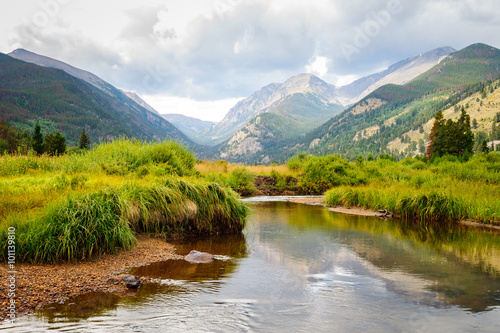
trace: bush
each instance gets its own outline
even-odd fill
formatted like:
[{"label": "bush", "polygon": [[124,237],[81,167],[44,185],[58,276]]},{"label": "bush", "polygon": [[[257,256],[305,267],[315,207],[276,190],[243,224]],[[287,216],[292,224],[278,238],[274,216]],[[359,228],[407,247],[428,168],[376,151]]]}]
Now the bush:
[{"label": "bush", "polygon": [[247,196],[251,195],[255,191],[255,187],[253,182],[255,177],[255,175],[250,172],[246,169],[242,167],[240,167],[233,170],[230,175],[228,179],[226,180],[226,184],[239,193],[243,196]]}]

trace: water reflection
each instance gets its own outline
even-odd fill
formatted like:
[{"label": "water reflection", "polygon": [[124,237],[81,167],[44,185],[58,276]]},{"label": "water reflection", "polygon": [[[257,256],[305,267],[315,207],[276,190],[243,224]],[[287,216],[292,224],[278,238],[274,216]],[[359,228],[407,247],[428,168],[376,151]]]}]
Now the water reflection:
[{"label": "water reflection", "polygon": [[215,237],[176,244],[177,252],[184,255],[194,249],[214,254],[220,259],[208,264],[194,264],[181,260],[171,260],[133,269],[130,273],[160,279],[160,283],[144,285],[133,295],[116,300],[112,297],[94,301],[95,313],[84,299],[71,301],[81,303],[82,314],[74,316],[73,304],[46,311],[41,314],[50,320],[48,324],[31,318],[18,326],[32,332],[35,328],[65,331],[140,332],[164,332],[166,328],[173,332],[212,332],[255,331],[259,332],[310,331],[326,332],[337,331],[408,331],[412,332],[475,331],[500,332],[500,249],[498,233],[487,230],[471,230],[453,225],[437,228],[334,213],[323,207],[302,205],[288,202],[251,202],[252,214],[244,235]]},{"label": "water reflection", "polygon": [[47,306],[46,308],[38,313],[41,317],[46,318],[49,323],[53,323],[59,318],[63,318],[67,321],[77,321],[87,319],[93,316],[101,315],[110,309],[117,307],[120,297],[111,293],[97,292],[91,292],[86,294],[75,297],[63,304],[55,304]]},{"label": "water reflection", "polygon": [[182,260],[170,260],[162,262],[158,262],[130,270],[130,274],[154,278],[192,281],[217,280],[229,276],[236,268],[238,264],[238,260],[246,256],[247,252],[246,240],[243,234],[237,235],[226,235],[207,238],[202,238],[186,241],[182,241],[174,243],[177,254],[186,255],[193,249],[213,254],[217,259],[212,262],[204,264],[195,264]]},{"label": "water reflection", "polygon": [[[457,305],[473,311],[485,311],[491,307],[500,305],[500,253],[499,232],[493,230],[471,229],[457,224],[431,227],[420,224],[389,220],[380,220],[371,217],[355,216],[336,213],[321,208],[282,202],[280,203],[258,203],[254,209],[255,219],[265,222],[254,227],[259,229],[257,243],[265,244],[269,258],[280,258],[275,263],[282,262],[287,258],[292,270],[302,274],[319,274],[333,270],[342,260],[342,251],[333,251],[334,247],[346,246],[364,260],[360,261],[361,265],[350,263],[351,271],[357,274],[369,274],[383,279],[387,284],[388,289],[409,296],[414,302],[430,304],[436,306]],[[266,233],[267,226],[272,225],[271,221],[284,221],[277,233]],[[292,232],[286,230],[287,226],[301,233],[301,240],[295,240]],[[330,236],[328,243],[316,233],[328,232]]]}]

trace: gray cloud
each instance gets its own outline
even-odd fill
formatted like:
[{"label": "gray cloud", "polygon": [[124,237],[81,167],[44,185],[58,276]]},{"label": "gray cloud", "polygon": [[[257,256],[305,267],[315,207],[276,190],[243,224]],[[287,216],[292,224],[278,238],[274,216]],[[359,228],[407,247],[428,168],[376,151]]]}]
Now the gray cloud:
[{"label": "gray cloud", "polygon": [[[184,30],[169,21],[168,15],[177,15],[169,5],[145,7],[125,11],[127,22],[115,27],[111,21],[108,29],[117,29],[117,38],[110,44],[104,44],[93,36],[71,28],[71,23],[60,18],[48,29],[42,29],[32,36],[26,35],[27,25],[18,26],[11,45],[20,44],[29,50],[66,61],[91,71],[119,87],[149,94],[166,94],[204,100],[246,96],[270,82],[282,81],[305,70],[315,56],[328,57],[328,74],[324,77],[334,82],[338,77],[350,75],[365,75],[404,58],[442,46],[461,48],[476,42],[484,42],[499,48],[500,9],[494,0],[479,1],[463,0],[439,0],[399,1],[400,10],[394,11],[385,22],[383,16],[397,0],[376,0],[368,2],[360,0],[319,0],[313,3],[305,1],[286,1],[215,0],[214,4],[226,3],[223,12],[214,7],[213,11],[188,22]],[[346,56],[346,45],[355,51]]]}]

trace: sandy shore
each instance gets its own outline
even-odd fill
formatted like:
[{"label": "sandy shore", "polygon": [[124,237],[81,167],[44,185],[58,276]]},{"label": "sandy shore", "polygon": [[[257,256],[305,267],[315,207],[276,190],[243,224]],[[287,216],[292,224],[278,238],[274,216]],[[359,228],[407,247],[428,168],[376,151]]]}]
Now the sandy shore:
[{"label": "sandy shore", "polygon": [[[129,268],[145,265],[153,262],[182,257],[175,254],[173,246],[162,239],[152,238],[141,236],[133,249],[126,251],[122,251],[117,254],[106,254],[93,260],[69,264],[65,263],[54,265],[16,264],[16,317],[31,313],[51,303],[61,303],[74,296],[93,291],[98,291],[118,293],[125,293],[128,289],[121,284],[108,280],[113,277],[124,272]],[[8,268],[6,263],[1,263],[0,272],[2,291],[0,295],[0,322],[4,321],[8,313],[6,308],[10,299],[7,298],[7,274]],[[141,282],[147,282],[146,278]]]},{"label": "sandy shore", "polygon": [[[353,215],[366,216],[372,216],[381,217],[385,215],[379,212],[361,208],[355,207],[350,208],[344,207],[332,207],[328,208],[330,211],[347,214]],[[312,198],[301,198],[291,199],[290,202],[315,205],[324,205],[324,197],[314,197]]]}]

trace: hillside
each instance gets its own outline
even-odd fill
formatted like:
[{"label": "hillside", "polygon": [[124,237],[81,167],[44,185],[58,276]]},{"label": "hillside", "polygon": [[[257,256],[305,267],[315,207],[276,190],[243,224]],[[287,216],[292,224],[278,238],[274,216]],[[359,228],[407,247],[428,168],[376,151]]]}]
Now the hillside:
[{"label": "hillside", "polygon": [[109,95],[114,96],[114,87],[97,76],[87,71],[85,71],[58,60],[31,52],[24,49],[17,49],[8,54],[9,56],[22,61],[45,67],[49,67],[63,70],[65,72],[90,84]]},{"label": "hillside", "polygon": [[395,146],[387,146],[391,142],[395,142],[399,139],[409,143],[415,151],[421,151],[426,143],[405,136],[410,131],[417,131],[428,135],[428,124],[438,110],[452,108],[459,103],[483,90],[490,80],[498,78],[500,71],[500,50],[484,44],[474,44],[459,51],[452,53],[437,65],[412,81],[401,86],[390,84],[379,88],[348,109],[307,134],[304,138],[287,142],[259,153],[268,160],[283,160],[301,151],[313,154],[340,154],[345,157],[353,159],[360,154],[367,155],[371,153],[375,155],[383,153],[401,153],[401,146],[397,152],[392,150]]},{"label": "hillside", "polygon": [[[314,127],[318,125],[318,120],[325,121],[331,117],[341,106],[335,96],[335,87],[327,83],[311,74],[300,74],[290,78],[283,83],[273,83],[256,92],[247,98],[237,103],[228,113],[222,121],[204,130],[196,137],[199,140],[212,145],[219,144],[229,139],[258,115],[268,112],[280,114],[297,114],[305,126]],[[308,112],[313,112],[313,118],[308,117],[304,117],[299,114],[305,110]],[[319,109],[310,109],[314,105],[320,105]],[[292,98],[296,95],[301,95],[306,98]],[[310,101],[305,101],[310,97],[314,99]]]},{"label": "hillside", "polygon": [[117,89],[109,85],[107,93],[61,70],[24,62],[0,53],[0,117],[18,128],[31,130],[38,120],[42,126],[44,132],[61,131],[71,145],[76,143],[84,127],[93,142],[109,140],[121,136],[133,137],[146,140],[159,140],[165,138],[171,138],[180,140],[188,144],[193,144],[190,140],[165,119],[145,109],[134,102]]},{"label": "hillside", "polygon": [[342,111],[342,106],[333,104],[326,104],[315,95],[311,93],[298,93],[281,100],[276,103],[266,112],[255,117],[225,143],[219,149],[221,158],[237,162],[248,162],[250,159],[260,163],[268,163],[269,159],[264,156],[260,155],[260,152],[269,150],[280,144],[300,137],[320,125],[330,117]]},{"label": "hillside", "polygon": [[450,54],[456,50],[450,47],[441,47],[428,52],[424,53],[405,59],[390,66],[385,70],[359,79],[346,86],[338,87],[337,92],[340,101],[345,105],[355,103],[380,87],[387,84],[404,84],[409,82],[438,64]]},{"label": "hillside", "polygon": [[138,95],[134,92],[129,92],[121,90],[121,92],[131,99],[139,105],[149,111],[156,114],[159,114],[159,112],[152,107]]},{"label": "hillside", "polygon": [[429,134],[424,127],[434,116],[439,109],[446,109],[455,105],[468,97],[481,90],[485,86],[481,82],[497,78],[500,73],[500,50],[484,44],[474,44],[459,51],[452,53],[440,63],[414,80],[402,86],[392,85],[386,85],[376,90],[354,106],[310,133],[296,146],[315,154],[322,153],[339,153],[350,158],[354,158],[359,154],[369,154],[392,153],[386,145],[396,139],[409,140],[403,135],[411,130]]},{"label": "hillside", "polygon": [[161,116],[171,123],[182,132],[189,137],[193,138],[203,130],[207,128],[216,124],[215,122],[208,121],[204,121],[196,118],[190,117],[180,114],[162,114]]}]

